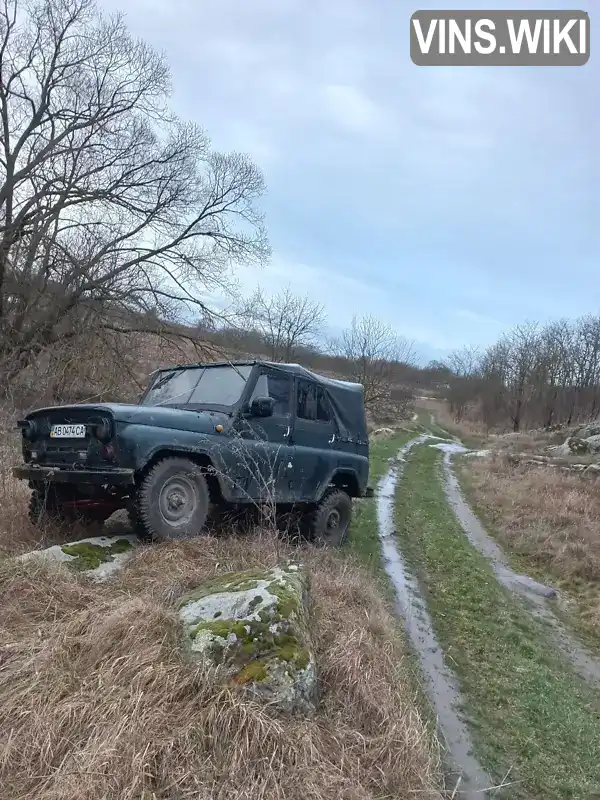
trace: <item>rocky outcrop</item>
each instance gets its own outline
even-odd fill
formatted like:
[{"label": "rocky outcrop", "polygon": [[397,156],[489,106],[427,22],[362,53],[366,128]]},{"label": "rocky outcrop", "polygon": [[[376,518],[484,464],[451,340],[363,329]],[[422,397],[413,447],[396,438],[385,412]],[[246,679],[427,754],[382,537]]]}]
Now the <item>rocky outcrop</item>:
[{"label": "rocky outcrop", "polygon": [[95,580],[101,581],[106,579],[122,568],[132,555],[134,548],[140,543],[136,536],[129,535],[115,537],[100,536],[96,537],[90,537],[66,544],[52,546],[46,549],[34,551],[20,556],[19,560],[24,562],[33,559],[42,559],[62,564],[75,571],[83,573]]},{"label": "rocky outcrop", "polygon": [[193,660],[219,668],[231,685],[241,687],[255,697],[285,712],[298,712],[309,716],[315,712],[317,699],[317,684],[314,658],[311,650],[308,626],[308,577],[299,565],[292,564],[270,570],[256,569],[238,573],[231,573],[201,585],[179,602],[178,613],[184,627],[186,649]]},{"label": "rocky outcrop", "polygon": [[593,454],[600,453],[600,434],[596,434],[588,437],[584,440],[587,446],[587,452]]},{"label": "rocky outcrop", "polygon": [[596,422],[586,424],[574,430],[573,435],[580,439],[588,439],[592,437],[600,436],[600,423]]},{"label": "rocky outcrop", "polygon": [[545,451],[552,454],[555,457],[559,457],[575,455],[584,455],[600,453],[600,433],[585,435],[590,431],[596,430],[600,428],[598,425],[589,425],[579,429],[576,435],[572,435],[567,438],[563,444],[545,447]]},{"label": "rocky outcrop", "polygon": [[570,438],[568,438],[563,444],[559,445],[555,445],[546,447],[545,451],[552,454],[555,457],[569,457],[572,453],[570,446]]},{"label": "rocky outcrop", "polygon": [[538,455],[522,453],[508,453],[504,456],[510,464],[540,467],[560,470],[570,473],[576,473],[588,477],[597,478],[600,474],[600,465],[593,463],[578,463],[564,459],[547,457]]}]

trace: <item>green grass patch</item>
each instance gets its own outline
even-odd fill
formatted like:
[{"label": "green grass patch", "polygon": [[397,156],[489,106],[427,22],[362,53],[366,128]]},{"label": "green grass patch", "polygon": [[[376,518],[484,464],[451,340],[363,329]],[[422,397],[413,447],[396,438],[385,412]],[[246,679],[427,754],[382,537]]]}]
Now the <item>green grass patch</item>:
[{"label": "green grass patch", "polygon": [[418,416],[418,423],[425,430],[433,435],[443,439],[452,439],[456,433],[440,426],[435,420],[435,413],[421,408],[417,408],[416,412]]},{"label": "green grass patch", "polygon": [[[384,578],[389,587],[381,562],[381,547],[378,532],[376,504],[376,498],[366,498],[354,503],[354,514],[346,547],[360,562],[371,570],[380,578]],[[372,442],[370,446],[370,475],[369,482],[375,489],[379,481],[388,469],[388,460],[396,455],[400,448],[409,441],[419,435],[420,431],[416,430],[398,431],[397,437]]]},{"label": "green grass patch", "polygon": [[485,558],[470,545],[445,498],[439,474],[440,453],[423,445],[413,451],[398,493],[396,512],[398,535],[404,555],[422,581],[437,634],[449,664],[458,676],[479,759],[490,773],[499,781],[510,771],[509,779],[521,781],[508,789],[507,797],[546,800],[571,800],[600,797],[600,697],[582,682],[554,650],[541,623],[536,622],[517,599],[499,584]]},{"label": "green grass patch", "polygon": [[63,545],[60,549],[67,555],[72,556],[74,560],[67,562],[70,568],[80,571],[85,571],[97,569],[102,564],[112,561],[114,556],[131,550],[133,546],[129,540],[123,539],[119,539],[109,545],[103,546],[87,542],[79,542]]}]

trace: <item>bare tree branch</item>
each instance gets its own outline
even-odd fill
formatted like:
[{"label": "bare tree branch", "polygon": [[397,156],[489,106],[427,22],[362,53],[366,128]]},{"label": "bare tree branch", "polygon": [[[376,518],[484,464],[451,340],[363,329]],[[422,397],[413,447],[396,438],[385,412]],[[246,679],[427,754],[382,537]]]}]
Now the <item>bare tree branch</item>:
[{"label": "bare tree branch", "polygon": [[308,347],[315,343],[323,330],[326,320],[323,306],[310,300],[308,296],[303,297],[294,295],[289,287],[272,296],[267,296],[259,286],[252,296],[243,302],[238,311],[238,317],[243,327],[256,330],[262,337],[268,349],[272,361],[291,361],[296,355],[299,348]]},{"label": "bare tree branch", "polygon": [[102,17],[93,0],[6,0],[0,8],[0,156],[5,174],[0,189],[0,365],[25,366],[50,341],[58,341],[93,308],[96,314],[119,308],[122,314],[163,305],[171,316],[190,307],[204,308],[199,294],[207,287],[224,289],[230,269],[243,261],[263,261],[269,253],[262,217],[255,206],[264,189],[262,176],[248,158],[240,154],[225,155],[212,151],[206,134],[195,125],[178,120],[167,109],[170,81],[168,66],[149,46],[131,37],[120,16]]},{"label": "bare tree branch", "polygon": [[346,363],[347,379],[363,384],[365,391],[365,404],[371,408],[382,402],[390,399],[390,392],[398,364],[407,365],[413,360],[413,344],[397,334],[392,328],[374,316],[355,317],[349,328],[343,331],[342,336],[330,343],[330,351],[335,355],[342,357]]}]

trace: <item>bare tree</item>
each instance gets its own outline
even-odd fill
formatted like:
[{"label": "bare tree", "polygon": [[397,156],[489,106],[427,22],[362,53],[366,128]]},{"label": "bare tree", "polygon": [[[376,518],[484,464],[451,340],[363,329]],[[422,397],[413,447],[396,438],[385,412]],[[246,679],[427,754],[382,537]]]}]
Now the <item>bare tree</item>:
[{"label": "bare tree", "polygon": [[262,218],[254,206],[263,191],[262,175],[244,155],[215,153],[202,129],[174,117],[165,106],[170,90],[170,73],[162,57],[129,34],[120,15],[104,18],[91,0],[2,0],[0,11],[0,163],[4,176],[0,189],[0,366],[8,377],[31,362],[45,348],[75,335],[94,322],[108,328],[131,330],[143,327],[144,315],[131,312],[158,311],[161,318],[175,316],[183,304],[202,307],[196,288],[226,286],[228,270],[242,260],[261,260],[269,253]]},{"label": "bare tree", "polygon": [[250,298],[244,301],[238,313],[243,325],[259,332],[268,350],[269,356],[273,361],[291,361],[299,349],[309,347],[315,343],[322,332],[326,321],[325,311],[322,305],[312,301],[308,296],[298,296],[293,294],[289,286],[275,295],[267,296],[259,285]]},{"label": "bare tree", "polygon": [[532,323],[516,326],[482,354],[478,365],[473,373],[473,362],[467,351],[449,358],[452,374],[448,398],[455,413],[459,416],[467,411],[476,418],[479,414],[488,427],[511,427],[515,432],[530,426],[550,428],[557,424],[571,424],[576,421],[596,419],[600,413],[600,318],[590,315],[573,322],[563,319],[542,326]]},{"label": "bare tree", "polygon": [[343,331],[341,337],[330,343],[330,349],[332,353],[345,359],[345,371],[347,379],[363,384],[365,390],[365,403],[369,408],[388,400],[397,365],[409,363],[413,360],[413,344],[397,334],[393,328],[374,316],[367,315],[362,317],[354,316],[349,328]]},{"label": "bare tree", "polygon": [[452,413],[457,421],[462,421],[468,408],[473,402],[477,395],[477,387],[481,377],[481,367],[482,355],[478,348],[468,346],[452,352],[447,359],[447,366],[450,372],[448,387],[446,395]]}]

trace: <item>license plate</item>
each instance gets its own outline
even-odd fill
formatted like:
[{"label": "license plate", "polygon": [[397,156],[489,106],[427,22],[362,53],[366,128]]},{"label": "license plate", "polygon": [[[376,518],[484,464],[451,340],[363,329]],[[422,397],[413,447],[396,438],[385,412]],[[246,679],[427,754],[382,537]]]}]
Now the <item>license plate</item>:
[{"label": "license plate", "polygon": [[50,434],[51,438],[67,438],[71,439],[78,438],[85,438],[86,434],[86,428],[85,424],[59,424],[51,426]]}]

